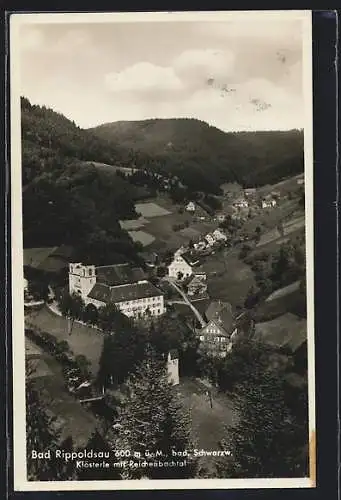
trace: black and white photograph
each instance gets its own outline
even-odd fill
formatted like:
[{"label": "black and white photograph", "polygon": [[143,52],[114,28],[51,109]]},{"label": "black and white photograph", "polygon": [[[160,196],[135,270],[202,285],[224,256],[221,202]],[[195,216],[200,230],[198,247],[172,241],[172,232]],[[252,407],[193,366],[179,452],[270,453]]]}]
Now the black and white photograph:
[{"label": "black and white photograph", "polygon": [[32,491],[159,489],[215,489],[276,487],[315,487],[314,287],[311,12],[307,11],[257,11],[249,12],[97,13],[12,14],[10,23],[11,152],[13,317],[14,484],[17,490]]}]

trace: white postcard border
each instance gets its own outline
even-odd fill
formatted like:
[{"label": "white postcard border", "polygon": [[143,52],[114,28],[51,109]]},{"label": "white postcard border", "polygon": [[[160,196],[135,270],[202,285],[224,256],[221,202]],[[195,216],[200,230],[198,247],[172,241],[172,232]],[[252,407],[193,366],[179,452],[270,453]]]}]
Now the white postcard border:
[{"label": "white postcard border", "polygon": [[[250,488],[308,488],[316,486],[315,475],[315,456],[316,452],[315,429],[315,379],[314,314],[314,246],[313,185],[312,74],[312,28],[311,11],[303,11],[185,12],[129,13],[52,13],[12,14],[10,18],[10,112],[11,160],[12,270],[12,305],[13,413],[14,491],[55,491],[118,490],[231,489]],[[305,199],[307,270],[307,323],[308,345],[308,380],[310,453],[310,478],[270,479],[196,479],[174,480],[77,481],[26,481],[26,434],[25,423],[26,419],[25,396],[25,354],[23,276],[22,198],[21,173],[21,129],[19,48],[19,29],[24,24],[89,23],[134,22],[225,21],[246,20],[251,18],[257,20],[302,20],[303,36],[303,88],[305,103],[304,150],[305,166]]]}]

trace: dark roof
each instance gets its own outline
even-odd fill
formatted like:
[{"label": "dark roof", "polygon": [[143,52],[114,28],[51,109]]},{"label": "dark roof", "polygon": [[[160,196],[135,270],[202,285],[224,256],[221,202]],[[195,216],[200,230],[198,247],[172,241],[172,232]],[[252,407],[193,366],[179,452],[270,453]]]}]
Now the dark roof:
[{"label": "dark roof", "polygon": [[193,251],[188,251],[181,254],[181,256],[191,267],[200,263],[200,255]]},{"label": "dark roof", "polygon": [[72,258],[74,251],[73,247],[65,245],[54,247],[33,248],[24,249],[24,266],[33,268],[47,272],[58,272],[67,267],[70,259]]},{"label": "dark roof", "polygon": [[146,279],[144,273],[142,269],[137,267],[133,268],[127,263],[121,264],[106,266],[101,266],[96,268],[97,283],[106,284],[110,286],[114,286],[137,283],[138,281],[142,281]]},{"label": "dark roof", "polygon": [[208,321],[214,321],[218,325],[222,327],[226,332],[230,332],[234,325],[233,315],[232,310],[232,305],[226,302],[216,301],[210,304],[205,313],[205,315]]},{"label": "dark roof", "polygon": [[138,254],[146,263],[153,263],[155,264],[158,258],[158,257],[157,253],[153,252],[149,252],[145,251],[147,252],[142,252]]},{"label": "dark roof", "polygon": [[88,297],[105,303],[116,303],[151,297],[164,295],[161,291],[148,281],[143,283],[133,284],[111,287],[105,284],[96,283],[88,295]]},{"label": "dark roof", "polygon": [[[219,321],[214,319],[212,319],[199,331],[200,334],[206,332],[204,333],[208,333],[207,331],[212,325],[213,324],[217,327],[218,327],[220,331],[219,336],[223,336],[228,338],[230,337],[231,329],[229,329],[225,328],[223,324]],[[215,333],[214,336],[216,335]]]}]

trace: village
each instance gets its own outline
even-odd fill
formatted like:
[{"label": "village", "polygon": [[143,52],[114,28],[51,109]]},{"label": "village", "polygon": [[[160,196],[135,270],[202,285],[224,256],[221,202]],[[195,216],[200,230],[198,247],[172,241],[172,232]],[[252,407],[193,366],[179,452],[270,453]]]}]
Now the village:
[{"label": "village", "polygon": [[[140,266],[126,262],[101,266],[72,261],[72,248],[65,246],[24,250],[24,281],[26,344],[28,358],[35,360],[38,371],[52,373],[55,378],[52,389],[70,410],[77,413],[77,426],[84,421],[83,432],[78,428],[79,442],[84,444],[89,433],[98,424],[87,406],[107,399],[111,387],[101,388],[95,385],[105,335],[97,324],[98,312],[108,305],[113,305],[124,315],[135,321],[151,322],[155,319],[167,316],[181,321],[192,331],[199,344],[199,351],[209,358],[226,358],[242,338],[253,336],[281,349],[287,348],[293,357],[305,350],[306,342],[306,320],[286,308],[286,299],[296,295],[301,284],[297,278],[278,290],[271,290],[261,299],[256,308],[249,307],[248,302],[256,285],[252,266],[247,262],[267,252],[268,258],[291,239],[304,236],[304,208],[300,205],[304,189],[303,174],[286,180],[276,185],[245,189],[235,185],[222,186],[223,193],[219,200],[219,208],[211,210],[198,199],[174,204],[165,194],[137,205],[139,219],[120,222],[130,235],[141,242]],[[179,353],[174,349],[164,353],[169,379],[192,410],[200,445],[204,448],[218,447],[225,423],[232,424],[236,417],[228,397],[220,393],[208,377],[182,377],[179,371]],[[85,315],[64,314],[60,309],[60,296],[62,292],[81,298]],[[67,414],[63,414],[62,423],[65,435],[76,430]],[[199,430],[204,425],[215,426],[216,431],[210,435]],[[62,371],[54,366],[61,361]],[[44,391],[49,390],[45,380]]]}]

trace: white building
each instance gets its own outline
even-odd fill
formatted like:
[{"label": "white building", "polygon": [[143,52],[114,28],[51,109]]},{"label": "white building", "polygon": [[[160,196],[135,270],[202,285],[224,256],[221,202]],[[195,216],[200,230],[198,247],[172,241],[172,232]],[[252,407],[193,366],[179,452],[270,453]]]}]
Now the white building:
[{"label": "white building", "polygon": [[179,358],[178,354],[176,350],[172,350],[168,353],[167,362],[167,368],[168,378],[169,382],[173,385],[178,385],[179,383]]},{"label": "white building", "polygon": [[249,206],[249,204],[247,200],[243,199],[239,199],[234,202],[234,206],[240,208],[248,208]]},{"label": "white building", "polygon": [[262,206],[263,210],[265,208],[272,208],[276,206],[277,204],[276,200],[272,199],[270,200],[262,200]]},{"label": "white building", "polygon": [[195,252],[185,251],[182,247],[176,251],[174,255],[173,260],[168,267],[168,273],[169,277],[176,278],[180,275],[184,278],[190,277],[193,273],[193,269],[195,265],[199,264],[199,260],[194,253]]},{"label": "white building", "polygon": [[196,209],[194,202],[192,202],[192,201],[188,203],[186,207],[186,211],[190,212],[194,212]]},{"label": "white building", "polygon": [[213,235],[209,233],[210,234],[207,234],[204,238],[207,243],[211,246],[214,245],[214,244],[216,241]]},{"label": "white building", "polygon": [[148,313],[154,316],[159,316],[165,312],[164,299],[162,292],[146,279],[142,269],[138,268],[133,268],[128,264],[121,264],[110,266],[104,266],[96,267],[92,265],[86,266],[81,263],[70,263],[69,268],[69,292],[80,294],[86,305],[91,304],[98,308],[102,307],[109,303],[114,304],[127,316],[134,317]]},{"label": "white building", "polygon": [[227,239],[227,237],[221,230],[217,229],[212,233],[212,235],[216,241],[226,241]]}]

